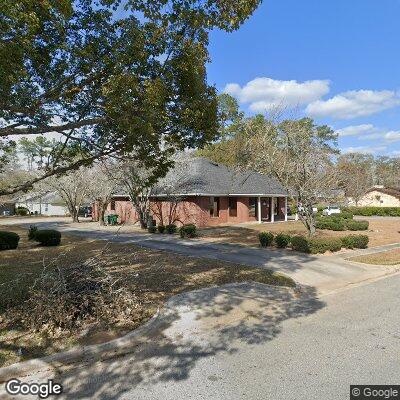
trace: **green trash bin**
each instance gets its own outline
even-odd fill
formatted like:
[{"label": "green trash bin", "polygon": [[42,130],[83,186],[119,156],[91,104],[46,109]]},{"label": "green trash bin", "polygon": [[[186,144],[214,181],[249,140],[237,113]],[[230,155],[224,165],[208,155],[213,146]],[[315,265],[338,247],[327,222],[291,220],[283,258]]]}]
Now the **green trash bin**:
[{"label": "green trash bin", "polygon": [[108,224],[111,225],[117,225],[118,223],[118,215],[113,214],[109,214],[107,218],[108,218]]}]

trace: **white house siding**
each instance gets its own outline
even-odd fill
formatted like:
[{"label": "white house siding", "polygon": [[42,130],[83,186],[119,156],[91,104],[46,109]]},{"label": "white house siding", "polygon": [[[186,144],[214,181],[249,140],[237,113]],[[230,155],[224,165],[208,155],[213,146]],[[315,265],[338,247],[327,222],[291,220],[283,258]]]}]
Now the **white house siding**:
[{"label": "white house siding", "polygon": [[51,204],[47,203],[37,203],[27,202],[25,203],[17,203],[17,207],[19,206],[28,208],[30,213],[48,216],[64,216],[68,215],[68,211],[66,207],[62,205]]},{"label": "white house siding", "polygon": [[[400,207],[400,199],[395,196],[390,195],[379,191],[375,190],[368,193],[361,198],[356,206],[362,207],[366,206],[377,207]],[[349,201],[350,205],[355,205],[355,201]]]}]

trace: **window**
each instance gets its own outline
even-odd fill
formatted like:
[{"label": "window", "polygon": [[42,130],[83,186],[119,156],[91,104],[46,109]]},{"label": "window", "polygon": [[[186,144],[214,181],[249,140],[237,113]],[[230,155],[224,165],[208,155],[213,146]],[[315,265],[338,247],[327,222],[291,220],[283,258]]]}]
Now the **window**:
[{"label": "window", "polygon": [[231,197],[229,197],[229,216],[233,217],[237,217],[237,198]]},{"label": "window", "polygon": [[249,200],[249,217],[258,217],[258,198],[254,197],[250,197]]},{"label": "window", "polygon": [[218,197],[210,197],[210,216],[213,217],[219,217],[219,210],[220,206],[219,199]]},{"label": "window", "polygon": [[115,211],[115,200],[111,200],[111,210],[114,211]]}]

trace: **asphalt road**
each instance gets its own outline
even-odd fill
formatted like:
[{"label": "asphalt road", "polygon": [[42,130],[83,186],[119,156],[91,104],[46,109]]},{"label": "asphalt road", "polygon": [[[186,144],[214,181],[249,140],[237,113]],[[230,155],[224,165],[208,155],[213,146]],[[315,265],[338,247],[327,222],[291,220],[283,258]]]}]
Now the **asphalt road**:
[{"label": "asphalt road", "polygon": [[275,292],[268,294],[253,288],[238,289],[230,288],[218,296],[202,294],[193,299],[193,303],[201,304],[202,313],[196,314],[184,310],[192,303],[185,298],[175,306],[182,313],[172,313],[159,334],[148,336],[126,356],[87,365],[76,366],[68,371],[29,378],[43,381],[50,377],[63,384],[65,393],[59,399],[99,399],[176,400],[193,399],[234,400],[238,399],[255,400],[263,399],[290,400],[348,400],[350,384],[400,384],[400,295],[400,275],[393,275],[383,279],[322,296],[296,299],[294,295]]}]

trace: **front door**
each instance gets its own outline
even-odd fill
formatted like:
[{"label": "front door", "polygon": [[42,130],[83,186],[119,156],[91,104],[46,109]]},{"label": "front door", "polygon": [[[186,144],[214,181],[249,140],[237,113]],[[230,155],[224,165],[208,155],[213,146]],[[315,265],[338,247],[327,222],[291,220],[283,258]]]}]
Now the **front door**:
[{"label": "front door", "polygon": [[261,198],[261,220],[264,221],[269,221],[270,219],[270,198]]}]

